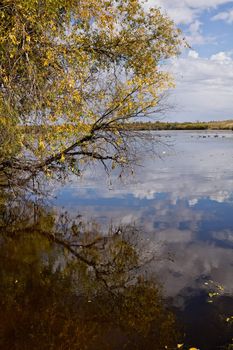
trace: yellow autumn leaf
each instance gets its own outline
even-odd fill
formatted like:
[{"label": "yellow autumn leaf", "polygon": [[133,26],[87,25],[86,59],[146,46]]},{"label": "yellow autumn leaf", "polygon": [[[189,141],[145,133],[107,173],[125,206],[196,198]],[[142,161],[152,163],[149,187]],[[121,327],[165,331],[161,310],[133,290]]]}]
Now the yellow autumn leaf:
[{"label": "yellow autumn leaf", "polygon": [[62,154],[60,160],[62,162],[66,161],[65,160],[65,158],[64,154]]},{"label": "yellow autumn leaf", "polygon": [[17,40],[14,34],[9,34],[9,38],[10,38],[13,44],[17,44]]},{"label": "yellow autumn leaf", "polygon": [[[125,140],[124,132],[120,138],[117,132],[118,127],[138,115],[138,111],[148,112],[158,104],[160,93],[171,86],[171,76],[161,69],[154,57],[161,57],[162,61],[177,55],[182,39],[174,25],[167,16],[162,14],[158,8],[149,13],[145,12],[140,0],[121,0],[117,6],[115,1],[103,0],[103,2],[95,0],[81,1],[78,7],[76,1],[49,0],[40,2],[40,11],[38,11],[38,1],[17,0],[14,10],[14,15],[9,17],[9,6],[3,6],[0,13],[2,34],[0,41],[4,54],[2,55],[0,72],[4,86],[1,102],[2,110],[8,119],[12,121],[12,127],[6,127],[13,136],[15,124],[21,126],[34,125],[29,130],[25,147],[29,149],[34,163],[40,162],[42,150],[44,159],[51,159],[51,152],[62,163],[65,159],[65,147],[69,148],[73,143],[80,142],[98,144],[98,150],[111,152],[111,145],[119,151]],[[98,132],[104,131],[103,138],[96,138],[93,131],[98,126]],[[152,33],[157,33],[157,28],[161,28],[159,38],[154,42]],[[6,160],[12,156],[12,151],[4,151],[3,155]],[[116,122],[117,127],[106,133],[107,125],[113,126]],[[118,21],[124,15],[124,31]],[[119,161],[124,164],[130,160],[126,158]],[[89,29],[94,18],[93,31]],[[15,62],[9,66],[9,58]],[[119,164],[113,162],[112,168]],[[0,124],[4,126],[4,121],[0,120]],[[27,161],[26,152],[23,161]],[[135,56],[137,50],[141,54]],[[37,133],[41,125],[42,131]],[[15,77],[24,77],[16,80]],[[13,100],[9,102],[8,96]],[[116,160],[120,157],[118,152]],[[121,57],[125,58],[122,63]],[[10,3],[15,1],[4,1]]]},{"label": "yellow autumn leaf", "polygon": [[39,151],[43,151],[45,149],[45,145],[43,141],[40,139],[38,145],[38,147]]}]

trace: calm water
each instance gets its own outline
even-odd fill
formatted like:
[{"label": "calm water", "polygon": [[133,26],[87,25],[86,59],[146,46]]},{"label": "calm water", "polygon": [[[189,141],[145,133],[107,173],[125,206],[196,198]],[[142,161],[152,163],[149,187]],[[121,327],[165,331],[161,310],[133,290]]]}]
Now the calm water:
[{"label": "calm water", "polygon": [[[119,173],[115,170],[109,179],[104,170],[96,165],[86,170],[82,179],[72,178],[65,184],[53,188],[52,195],[46,202],[46,208],[53,207],[54,211],[61,213],[63,230],[74,216],[85,218],[86,225],[93,223],[102,232],[107,231],[110,226],[123,228],[117,233],[119,237],[125,229],[131,227],[136,233],[138,258],[149,262],[139,268],[141,272],[162,286],[162,301],[166,306],[160,313],[168,307],[177,316],[179,327],[179,335],[169,342],[169,337],[175,329],[167,320],[167,328],[161,328],[157,325],[151,326],[155,319],[150,324],[152,333],[146,331],[141,339],[141,330],[133,328],[133,336],[122,334],[122,330],[134,324],[143,324],[143,311],[152,310],[154,315],[153,307],[148,305],[148,300],[153,299],[146,289],[140,292],[146,296],[143,302],[135,291],[130,296],[133,310],[138,308],[138,304],[145,305],[139,310],[141,316],[135,315],[135,319],[122,326],[113,322],[112,327],[105,337],[109,342],[106,349],[163,349],[165,343],[171,350],[178,341],[186,342],[184,347],[193,346],[202,349],[231,349],[226,345],[232,343],[233,332],[230,318],[233,313],[233,152],[233,132],[159,132],[154,135],[160,141],[158,158],[148,154],[143,157],[140,167],[136,168],[134,174],[126,175],[119,178]],[[65,266],[63,252],[59,250],[51,253],[42,243],[38,243],[40,247],[33,248],[39,260],[53,261],[50,273],[52,277],[55,270],[54,266]],[[38,217],[43,217],[43,224],[37,224],[45,230],[55,224],[46,216],[35,214],[35,205],[30,203],[25,212]],[[105,325],[106,319],[128,319],[122,310],[120,316],[107,310],[104,320],[100,319],[97,323]],[[19,252],[28,244],[23,243],[18,250],[7,241],[7,251],[14,253],[21,265],[22,258]],[[104,344],[100,345],[97,340],[91,345],[83,340],[87,349],[105,349]],[[1,276],[14,272],[14,278],[19,283],[13,259],[9,268]],[[29,248],[23,261],[28,259],[30,267],[36,264]],[[108,271],[115,281],[121,279],[119,267],[115,276],[115,271]],[[38,298],[37,282],[35,281],[28,288],[35,289],[33,300]],[[25,218],[25,222],[29,222],[28,215],[17,210],[16,218]],[[106,301],[96,299],[95,305],[105,305],[110,304],[108,297]],[[80,345],[67,345],[67,349],[85,349]],[[18,341],[19,347],[15,349],[27,349],[25,342]],[[25,279],[31,281],[33,272],[27,271]],[[156,339],[151,335],[155,329],[160,329]],[[110,254],[106,250],[100,258],[105,259]],[[93,297],[88,296],[88,305],[93,305]],[[88,291],[98,289],[97,285],[89,287]],[[133,263],[128,261],[124,266],[129,265],[131,272]],[[96,310],[89,310],[90,315],[96,315]],[[87,256],[97,256],[96,250]],[[51,348],[63,349],[59,344]],[[69,213],[69,221],[63,218]],[[5,348],[13,348],[10,342]],[[5,252],[1,258],[6,260]],[[94,328],[95,332],[104,331]],[[86,333],[90,339],[90,330]],[[7,335],[2,331],[5,340]],[[82,318],[75,322],[83,322]],[[46,293],[49,305],[50,300]],[[88,285],[82,281],[82,285]]]},{"label": "calm water", "polygon": [[205,276],[223,285],[227,294],[233,292],[232,270],[233,256],[232,252],[233,244],[233,133],[218,133],[218,139],[215,133],[171,132],[167,134],[163,132],[164,139],[171,145],[161,150],[162,158],[145,158],[141,167],[136,169],[136,173],[120,180],[114,174],[109,180],[100,169],[90,169],[81,181],[75,180],[57,191],[55,205],[79,212],[102,223],[114,223],[129,224],[134,223],[141,227],[146,238],[151,248],[159,246],[159,254],[166,251],[172,253],[174,262],[162,264],[159,271],[156,262],[156,272],[162,275],[167,295],[174,296],[182,294],[189,288],[200,289],[200,278]]},{"label": "calm water", "polygon": [[[215,346],[223,334],[223,330],[213,316],[215,308],[221,309],[223,319],[228,314],[233,312],[233,303],[231,297],[233,293],[233,143],[233,132],[159,132],[160,139],[167,144],[159,147],[161,158],[145,157],[142,162],[143,166],[135,170],[135,174],[119,180],[115,174],[109,180],[100,169],[93,168],[86,172],[84,179],[80,182],[75,180],[57,192],[56,205],[65,207],[70,210],[77,210],[91,218],[103,223],[118,223],[125,224],[134,223],[139,226],[144,237],[147,242],[147,249],[156,253],[157,258],[150,268],[156,275],[162,284],[165,295],[173,300],[173,304],[182,311],[181,318],[192,325],[193,334],[189,334],[193,341],[198,338],[199,344],[204,348]],[[221,294],[213,300],[209,300],[208,295],[211,290]],[[219,290],[218,285],[224,287]]]}]

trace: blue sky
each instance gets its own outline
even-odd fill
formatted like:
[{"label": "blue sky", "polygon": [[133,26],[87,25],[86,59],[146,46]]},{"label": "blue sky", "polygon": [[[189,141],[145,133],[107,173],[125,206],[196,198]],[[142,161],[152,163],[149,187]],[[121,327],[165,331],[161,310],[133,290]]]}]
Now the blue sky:
[{"label": "blue sky", "polygon": [[167,69],[172,72],[175,77],[176,83],[176,89],[170,93],[169,99],[171,107],[166,119],[177,121],[216,120],[233,119],[233,0],[149,0],[145,3],[147,7],[161,7],[162,11],[166,12],[175,22],[177,26],[181,28],[191,48],[185,50],[179,58],[173,60],[167,64]]}]

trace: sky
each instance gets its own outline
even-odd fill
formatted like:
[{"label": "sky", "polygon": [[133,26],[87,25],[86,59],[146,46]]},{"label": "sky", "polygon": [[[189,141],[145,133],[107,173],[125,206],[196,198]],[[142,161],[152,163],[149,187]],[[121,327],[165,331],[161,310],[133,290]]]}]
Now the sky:
[{"label": "sky", "polygon": [[179,28],[181,28],[190,48],[183,51],[181,56],[168,62],[166,68],[175,75],[176,89],[170,92],[169,101],[170,107],[169,112],[166,113],[165,120],[174,121],[201,121],[233,119],[233,0],[147,0],[146,7],[160,7],[165,13],[171,17]]}]

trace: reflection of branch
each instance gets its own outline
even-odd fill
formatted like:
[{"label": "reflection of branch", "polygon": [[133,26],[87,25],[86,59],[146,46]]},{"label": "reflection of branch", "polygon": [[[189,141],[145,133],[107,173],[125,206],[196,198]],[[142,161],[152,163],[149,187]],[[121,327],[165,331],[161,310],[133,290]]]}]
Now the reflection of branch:
[{"label": "reflection of branch", "polygon": [[[66,249],[74,256],[87,265],[87,266],[92,267],[95,274],[96,279],[103,283],[106,289],[111,293],[115,295],[113,291],[120,288],[118,287],[123,287],[131,280],[130,275],[124,281],[122,285],[117,284],[115,280],[113,285],[109,285],[107,278],[112,273],[111,268],[117,268],[116,263],[117,258],[121,255],[122,251],[122,246],[120,249],[114,258],[114,259],[105,263],[97,263],[93,260],[90,260],[84,257],[75,250],[74,248],[88,249],[92,248],[102,241],[103,245],[102,249],[106,249],[106,245],[110,238],[111,237],[99,237],[95,239],[91,242],[87,244],[75,243],[70,242],[59,239],[53,232],[53,234],[43,231],[38,231],[38,233],[46,237],[51,241]],[[128,267],[126,272],[123,266],[121,270],[118,269],[117,272],[120,273],[129,272],[134,270],[138,267],[135,263],[132,267]],[[113,234],[112,238],[117,235],[119,231],[118,229],[115,234]]]},{"label": "reflection of branch", "polygon": [[[121,245],[113,258],[109,257],[109,260],[105,262],[103,261],[96,261],[92,258],[88,258],[78,251],[79,249],[88,254],[88,250],[94,248],[103,250],[107,252],[108,247],[107,244],[113,239],[119,235],[120,229],[118,228],[113,235],[108,237],[104,236],[95,238],[89,243],[84,243],[72,241],[68,241],[64,239],[58,237],[63,234],[60,232],[49,232],[34,226],[24,228],[9,230],[8,225],[6,229],[4,226],[4,233],[12,235],[27,234],[33,233],[38,234],[46,238],[51,242],[56,244],[69,252],[69,253],[87,266],[92,268],[95,275],[96,279],[103,283],[107,290],[112,293],[120,287],[124,287],[125,284],[130,280],[129,276],[125,277],[124,280],[123,285],[119,285],[116,280],[114,283],[115,284],[109,283],[108,279],[115,270],[118,273],[127,273],[131,271],[136,269],[136,264],[129,266],[118,268],[117,263],[117,259],[122,255],[124,258],[124,251]],[[99,246],[100,243],[102,247]]]},{"label": "reflection of branch", "polygon": [[140,258],[139,252],[138,235],[138,229],[133,225],[118,226],[116,227],[110,225],[107,233],[103,234],[99,230],[99,226],[93,222],[91,226],[80,220],[80,214],[73,221],[67,212],[63,213],[58,216],[45,209],[47,208],[26,199],[20,201],[20,207],[17,199],[12,197],[12,201],[9,201],[6,208],[3,213],[3,221],[0,226],[0,233],[9,237],[32,236],[40,236],[44,238],[68,253],[68,259],[74,257],[86,266],[91,268],[90,272],[94,274],[95,278],[101,282],[108,290],[113,292],[125,287],[134,280],[140,269],[153,259],[153,257],[145,257]]}]

